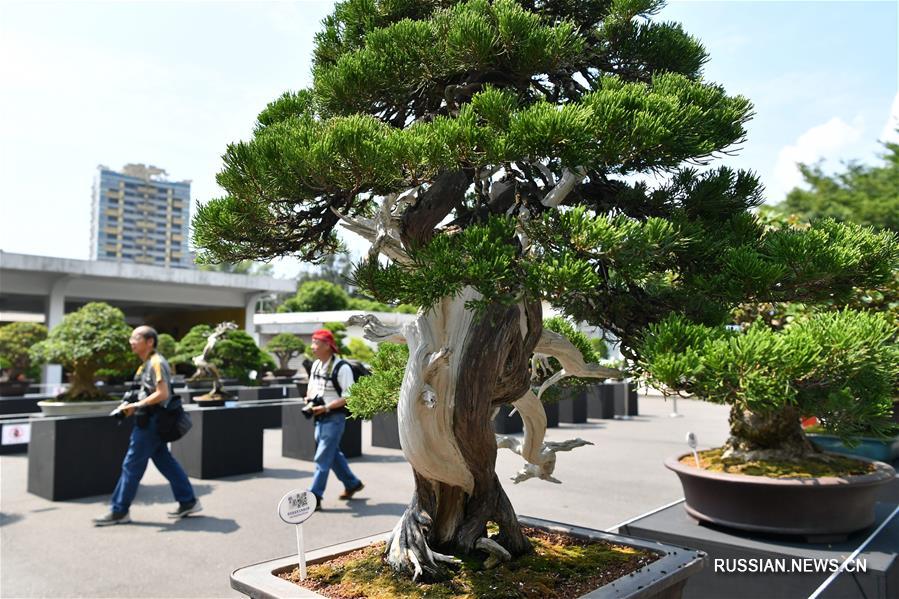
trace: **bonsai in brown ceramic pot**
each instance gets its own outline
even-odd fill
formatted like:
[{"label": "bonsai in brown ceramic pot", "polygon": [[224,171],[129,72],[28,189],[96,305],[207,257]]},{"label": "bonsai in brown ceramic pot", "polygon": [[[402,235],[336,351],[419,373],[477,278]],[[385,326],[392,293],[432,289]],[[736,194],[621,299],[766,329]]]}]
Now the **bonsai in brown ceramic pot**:
[{"label": "bonsai in brown ceramic pot", "polygon": [[891,429],[892,398],[899,376],[899,353],[893,328],[883,314],[847,310],[800,317],[782,330],[775,330],[758,321],[743,333],[693,324],[675,316],[651,327],[644,343],[642,365],[650,381],[667,389],[688,392],[701,399],[730,405],[730,437],[722,448],[701,453],[701,468],[690,454],[670,459],[665,464],[678,474],[684,487],[687,511],[698,519],[748,530],[807,535],[846,534],[871,525],[878,486],[890,481],[895,473],[887,464],[821,452],[803,433],[800,417],[814,413],[827,431],[848,439],[866,430],[886,435]]}]

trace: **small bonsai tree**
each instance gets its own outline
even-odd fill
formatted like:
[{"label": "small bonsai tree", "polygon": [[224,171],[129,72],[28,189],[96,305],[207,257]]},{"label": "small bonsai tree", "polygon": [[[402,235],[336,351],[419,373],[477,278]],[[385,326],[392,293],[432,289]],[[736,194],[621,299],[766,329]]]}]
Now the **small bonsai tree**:
[{"label": "small bonsai tree", "polygon": [[[274,370],[276,366],[272,358],[260,349],[253,338],[243,330],[230,330],[223,334],[211,352],[210,362],[217,368],[223,377],[239,379],[243,384],[250,384],[249,371],[260,373],[270,370]],[[208,337],[214,331],[210,325],[201,324],[193,327],[178,343],[177,354],[169,361],[174,364],[191,364],[194,357],[202,353]]]},{"label": "small bonsai tree", "polygon": [[800,418],[815,414],[825,430],[847,439],[862,433],[882,436],[891,430],[892,397],[899,379],[899,348],[895,341],[895,330],[884,314],[847,310],[802,316],[781,330],[772,329],[759,320],[744,332],[731,332],[722,327],[710,327],[692,323],[677,315],[649,327],[641,352],[641,364],[650,382],[668,389],[690,393],[703,400],[730,405],[730,435],[721,457],[744,461],[767,460],[797,461],[818,452],[801,431]]},{"label": "small bonsai tree", "polygon": [[277,358],[280,370],[289,370],[289,360],[295,357],[303,354],[306,348],[305,344],[300,338],[293,334],[289,333],[281,333],[272,338],[266,346],[266,350]]},{"label": "small bonsai tree", "polygon": [[30,352],[30,348],[47,337],[47,329],[43,324],[26,322],[14,322],[0,328],[0,366],[5,372],[1,380],[16,381],[21,376],[32,378],[34,374]]},{"label": "small bonsai tree", "polygon": [[125,321],[123,311],[101,302],[93,302],[64,317],[61,323],[50,331],[47,339],[36,344],[32,349],[32,357],[41,363],[53,363],[60,364],[71,373],[70,388],[58,397],[61,401],[94,401],[110,398],[94,385],[97,371],[101,369],[123,370],[139,362],[131,351],[128,340],[132,329]]}]

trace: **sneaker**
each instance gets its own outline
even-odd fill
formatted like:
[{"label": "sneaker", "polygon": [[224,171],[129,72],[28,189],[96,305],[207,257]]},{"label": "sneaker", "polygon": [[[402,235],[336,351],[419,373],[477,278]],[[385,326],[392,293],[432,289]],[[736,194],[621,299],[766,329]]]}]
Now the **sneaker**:
[{"label": "sneaker", "polygon": [[203,509],[200,501],[196,499],[192,501],[179,504],[176,510],[167,512],[167,517],[175,519],[182,518],[195,513],[199,512]]},{"label": "sneaker", "polygon": [[103,516],[98,518],[94,518],[93,522],[95,526],[106,526],[130,523],[131,519],[128,511],[120,513],[118,512],[110,511]]},{"label": "sneaker", "polygon": [[339,499],[344,500],[348,500],[352,498],[354,494],[360,491],[364,488],[364,484],[360,481],[358,485],[354,488],[345,490],[340,496],[339,494]]}]

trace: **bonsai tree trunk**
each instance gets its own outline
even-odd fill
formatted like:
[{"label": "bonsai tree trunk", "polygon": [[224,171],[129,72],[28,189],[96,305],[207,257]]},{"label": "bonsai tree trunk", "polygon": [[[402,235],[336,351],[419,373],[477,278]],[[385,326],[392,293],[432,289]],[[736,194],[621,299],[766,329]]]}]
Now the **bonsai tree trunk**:
[{"label": "bonsai tree trunk", "polygon": [[71,374],[71,383],[69,388],[63,395],[70,400],[83,399],[98,400],[106,398],[106,394],[98,390],[94,383],[94,376],[97,369],[94,364],[76,363]]},{"label": "bonsai tree trunk", "polygon": [[[465,308],[467,302],[481,297],[469,287],[455,297],[446,297],[400,330],[384,326],[373,316],[353,316],[348,323],[362,326],[366,337],[373,341],[406,341],[410,350],[397,407],[400,438],[405,456],[413,468],[416,488],[412,501],[391,535],[387,548],[387,561],[398,571],[430,577],[439,576],[439,562],[455,562],[447,553],[465,554],[477,550],[487,553],[486,568],[527,552],[531,548],[519,527],[516,515],[495,473],[496,449],[507,448],[525,458],[526,466],[512,479],[517,482],[537,477],[553,482],[556,453],[589,444],[581,439],[545,443],[546,418],[538,395],[564,375],[606,378],[622,374],[617,370],[584,363],[581,351],[563,336],[543,329],[540,303],[525,302],[510,306],[493,303],[478,315]],[[514,403],[525,424],[524,437],[496,437],[491,423],[501,404]],[[530,388],[529,362],[534,354],[555,356],[564,367],[535,394]],[[499,534],[487,536],[487,522],[496,523]]]},{"label": "bonsai tree trunk", "polygon": [[729,418],[731,436],[725,445],[724,458],[732,457],[747,460],[797,460],[817,451],[805,436],[801,427],[801,415],[793,406],[787,406],[765,412],[754,412],[738,405],[732,407]]},{"label": "bonsai tree trunk", "polygon": [[[404,453],[413,468],[416,488],[411,503],[394,530],[388,546],[388,560],[395,569],[433,577],[439,573],[437,562],[452,559],[433,550],[467,553],[479,548],[486,551],[497,561],[528,552],[530,546],[521,531],[515,513],[494,471],[498,444],[491,422],[499,405],[516,401],[529,390],[528,362],[543,329],[539,302],[512,306],[491,306],[478,316],[464,306],[477,295],[467,288],[460,296],[443,300],[405,329],[410,356],[400,394],[398,409],[400,437]],[[487,522],[497,523],[500,532],[493,540],[487,538]]]}]

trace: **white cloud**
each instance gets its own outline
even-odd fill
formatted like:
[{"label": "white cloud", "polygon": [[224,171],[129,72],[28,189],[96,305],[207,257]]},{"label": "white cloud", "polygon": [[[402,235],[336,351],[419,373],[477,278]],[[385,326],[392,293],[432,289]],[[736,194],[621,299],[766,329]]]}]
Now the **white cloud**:
[{"label": "white cloud", "polygon": [[897,132],[897,128],[899,128],[899,93],[898,91],[893,100],[889,116],[880,135],[879,139],[883,141],[887,141],[895,143],[899,143],[899,132]]},{"label": "white cloud", "polygon": [[785,146],[780,150],[774,170],[774,180],[769,186],[768,202],[780,202],[787,192],[804,182],[796,163],[810,164],[819,160],[840,157],[841,151],[860,140],[864,129],[861,117],[856,117],[850,125],[838,117],[834,117],[825,123],[812,127],[798,137],[795,143]]}]

